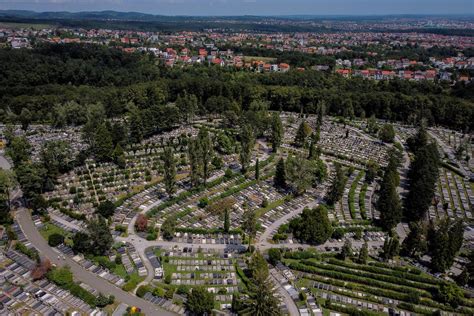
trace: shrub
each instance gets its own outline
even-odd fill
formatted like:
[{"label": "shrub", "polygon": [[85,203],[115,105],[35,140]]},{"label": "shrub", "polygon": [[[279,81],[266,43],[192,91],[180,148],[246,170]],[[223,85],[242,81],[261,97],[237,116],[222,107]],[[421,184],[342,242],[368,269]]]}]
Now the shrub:
[{"label": "shrub", "polygon": [[278,263],[281,259],[281,253],[280,249],[276,248],[271,248],[270,250],[269,248],[268,254],[269,258],[269,262],[274,265]]},{"label": "shrub", "polygon": [[136,291],[136,295],[139,297],[143,297],[147,292],[151,292],[153,291],[150,286],[146,285],[143,285],[139,287],[138,288]]},{"label": "shrub", "polygon": [[64,237],[62,234],[56,233],[52,233],[48,238],[48,243],[51,247],[55,247],[63,243],[65,238]]}]

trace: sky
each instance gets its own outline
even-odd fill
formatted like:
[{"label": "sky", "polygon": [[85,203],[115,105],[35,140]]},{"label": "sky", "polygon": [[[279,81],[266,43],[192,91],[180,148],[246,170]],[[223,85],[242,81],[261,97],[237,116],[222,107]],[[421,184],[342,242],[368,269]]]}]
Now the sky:
[{"label": "sky", "polygon": [[396,14],[474,14],[474,0],[0,0],[0,9],[11,9],[32,10],[40,12],[47,11],[100,11],[104,10],[131,11],[165,15],[294,15],[298,14],[315,15],[373,15]]}]

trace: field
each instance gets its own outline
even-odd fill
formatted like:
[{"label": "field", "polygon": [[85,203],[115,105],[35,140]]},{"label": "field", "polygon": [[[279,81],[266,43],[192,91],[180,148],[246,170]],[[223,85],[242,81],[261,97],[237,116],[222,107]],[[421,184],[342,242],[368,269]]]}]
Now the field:
[{"label": "field", "polygon": [[261,61],[268,63],[274,63],[276,62],[276,58],[268,57],[250,56],[243,56],[243,60],[244,62]]},{"label": "field", "polygon": [[23,29],[28,28],[36,30],[46,29],[47,28],[51,28],[51,25],[47,24],[22,23],[2,22],[0,22],[0,28],[6,28]]}]

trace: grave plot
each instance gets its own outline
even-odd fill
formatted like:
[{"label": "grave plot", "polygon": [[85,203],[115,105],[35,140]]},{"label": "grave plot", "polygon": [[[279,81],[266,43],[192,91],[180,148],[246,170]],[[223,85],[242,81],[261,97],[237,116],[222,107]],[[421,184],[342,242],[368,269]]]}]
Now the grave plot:
[{"label": "grave plot", "polygon": [[[42,315],[57,314],[65,314],[69,312],[76,311],[82,314],[89,314],[94,311],[88,304],[74,296],[69,292],[62,289],[45,279],[36,281],[32,281],[31,271],[35,265],[35,262],[23,255],[11,250],[1,256],[0,265],[4,267],[0,273],[0,288],[3,292],[0,296],[0,302],[12,313],[20,315],[38,314]],[[88,291],[94,295],[98,295],[97,291]]]},{"label": "grave plot", "polygon": [[407,139],[415,135],[417,131],[416,128],[409,126],[397,124],[392,125],[394,126],[396,133],[396,134],[400,139],[403,143],[406,143]]},{"label": "grave plot", "polygon": [[239,275],[245,266],[243,258],[240,254],[225,252],[218,252],[211,249],[200,249],[185,248],[181,249],[175,249],[161,250],[156,253],[163,265],[164,275],[164,282],[176,287],[183,286],[187,288],[191,288],[197,286],[201,286],[207,289],[211,293],[215,294],[215,299],[221,309],[228,308],[232,301],[233,293],[239,292],[244,286],[241,281]]},{"label": "grave plot", "polygon": [[440,168],[440,175],[435,194],[435,204],[430,209],[429,213],[431,218],[441,218],[447,216],[453,219],[458,218],[462,218],[470,220],[473,218],[474,195],[471,188],[470,183],[465,181],[466,180],[448,169]]},{"label": "grave plot", "polygon": [[[81,127],[53,128],[47,125],[30,125],[26,133],[21,128],[19,125],[14,125],[14,132],[15,136],[25,136],[32,147],[32,152],[31,156],[34,161],[39,161],[41,150],[44,144],[49,141],[64,141],[70,145],[72,150],[72,156],[74,157],[81,151],[87,148],[87,146],[83,140],[81,134]],[[0,134],[4,136],[5,126],[0,126]]]},{"label": "grave plot", "polygon": [[180,218],[178,222],[178,227],[187,228],[202,228],[206,229],[219,228],[223,227],[224,210],[229,207],[230,226],[232,230],[241,227],[243,213],[247,210],[253,210],[259,213],[264,213],[266,209],[278,206],[284,202],[285,195],[277,191],[273,185],[273,178],[265,180],[244,182],[241,190],[237,190],[238,187],[230,189],[236,192],[228,196],[226,192],[216,194],[209,196],[209,205],[201,208],[197,205],[192,206],[188,214]]},{"label": "grave plot", "polygon": [[468,134],[459,133],[459,132],[442,128],[431,128],[430,131],[436,136],[443,141],[443,143],[455,151],[462,145],[466,145],[467,154],[472,158],[472,152],[474,149],[472,146],[472,136]]},{"label": "grave plot", "polygon": [[[266,180],[271,177],[274,166],[273,155],[266,160],[260,162],[260,182],[254,180],[252,170],[248,175],[249,179],[234,173],[231,178],[221,177],[208,182],[208,186],[203,190],[193,193],[190,191],[183,194],[184,198],[169,205],[163,204],[151,211],[156,220],[157,226],[161,226],[165,219],[170,216],[175,216],[178,221],[178,227],[193,229],[210,229],[223,226],[223,220],[215,220],[220,214],[211,211],[213,207],[218,207],[219,203],[233,201],[237,202],[236,196],[240,196],[241,192],[247,192],[249,196],[253,186],[258,186],[268,191],[267,193],[256,192],[255,199],[261,199],[273,197],[277,198],[276,191],[270,188]],[[256,201],[249,203],[249,207],[255,207]],[[267,204],[271,206],[269,200]],[[253,188],[254,193],[257,189]],[[211,216],[214,221],[210,220]],[[231,216],[231,223],[233,222]]]},{"label": "grave plot", "polygon": [[455,308],[447,303],[443,303],[436,295],[439,288],[448,282],[423,273],[414,267],[408,266],[392,266],[388,264],[377,262],[370,262],[366,265],[354,263],[350,261],[343,261],[331,258],[321,260],[311,259],[285,259],[284,262],[297,277],[299,286],[309,288],[314,295],[324,301],[331,300],[328,309],[349,314],[355,309],[380,313],[387,313],[389,308],[400,311],[418,314],[428,314],[438,310],[451,313],[470,315],[474,312],[474,305],[467,295],[461,299],[460,306]]},{"label": "grave plot", "polygon": [[[85,166],[77,169],[59,178],[58,183],[54,191],[46,193],[45,197],[51,201],[54,208],[59,210],[67,214],[71,212],[76,212],[80,214],[91,215],[98,204],[106,200],[115,201],[120,200],[139,192],[145,189],[145,187],[157,182],[161,179],[161,163],[158,155],[145,158],[139,158],[127,156],[127,163],[124,169],[118,168],[115,164],[109,163],[105,163],[97,164],[92,161],[86,162]],[[186,172],[186,161],[181,154],[177,154],[176,157],[178,165],[178,176]]]},{"label": "grave plot", "polygon": [[[359,131],[354,131],[338,123],[329,121],[325,121],[321,128],[320,140],[317,144],[325,154],[364,164],[369,160],[373,160],[383,167],[387,164],[387,146],[380,142],[375,140]],[[285,129],[284,144],[288,145],[292,145],[299,125],[303,120],[299,118],[289,120],[285,118],[284,123]],[[305,120],[314,131],[316,127],[316,116],[309,116]]]}]

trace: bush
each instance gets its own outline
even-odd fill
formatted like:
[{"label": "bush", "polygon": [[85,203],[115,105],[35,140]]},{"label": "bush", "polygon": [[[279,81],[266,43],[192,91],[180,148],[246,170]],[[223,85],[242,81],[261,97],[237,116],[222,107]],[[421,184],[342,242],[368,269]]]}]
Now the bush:
[{"label": "bush", "polygon": [[200,199],[198,203],[198,206],[201,208],[205,208],[209,203],[209,201],[207,197],[204,197]]},{"label": "bush", "polygon": [[285,233],[276,233],[272,238],[272,240],[277,241],[282,240],[286,240],[288,237],[289,236]]},{"label": "bush", "polygon": [[136,290],[136,294],[138,297],[142,297],[148,292],[153,292],[153,291],[150,286],[146,285],[143,285],[137,288],[139,289]]},{"label": "bush", "polygon": [[165,296],[165,290],[163,288],[159,287],[158,287],[153,290],[153,295],[157,297],[160,297],[161,298]]},{"label": "bush", "polygon": [[48,280],[54,283],[60,287],[69,291],[73,295],[79,298],[88,304],[93,307],[97,306],[97,301],[96,297],[86,290],[84,289],[73,281],[73,277],[72,273],[68,267],[64,267],[62,268],[57,268],[53,269],[46,274]]},{"label": "bush", "polygon": [[269,258],[269,262],[274,265],[278,263],[281,259],[281,253],[280,249],[276,248],[271,248],[270,250],[269,248],[268,254]]},{"label": "bush", "polygon": [[51,247],[55,247],[63,243],[65,238],[64,237],[62,234],[56,233],[52,233],[48,238],[48,243]]}]

